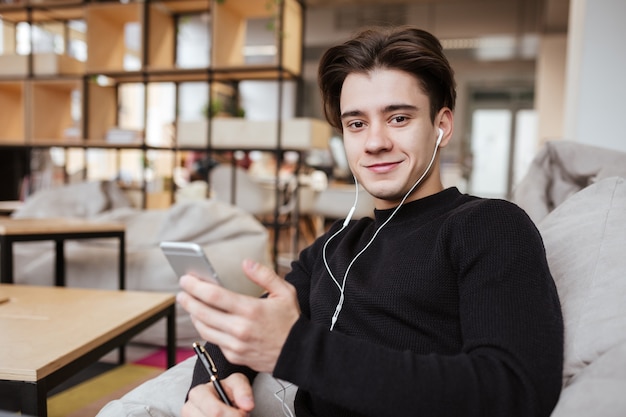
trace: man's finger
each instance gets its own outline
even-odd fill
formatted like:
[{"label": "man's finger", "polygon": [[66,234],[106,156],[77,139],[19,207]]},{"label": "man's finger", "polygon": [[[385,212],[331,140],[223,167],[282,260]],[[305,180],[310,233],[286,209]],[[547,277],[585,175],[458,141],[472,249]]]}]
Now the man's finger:
[{"label": "man's finger", "polygon": [[235,373],[228,377],[225,384],[228,390],[231,394],[237,407],[238,408],[249,412],[252,411],[255,406],[252,387],[247,379],[243,374]]},{"label": "man's finger", "polygon": [[239,304],[243,302],[241,298],[255,298],[236,293],[218,285],[209,283],[191,275],[183,275],[179,281],[180,287],[187,293],[207,306],[226,312],[233,312]]},{"label": "man's finger", "polygon": [[270,268],[255,261],[249,259],[245,259],[242,264],[243,271],[248,277],[250,279],[258,285],[265,289],[270,294],[274,294],[284,292],[288,287],[285,281],[281,278]]}]

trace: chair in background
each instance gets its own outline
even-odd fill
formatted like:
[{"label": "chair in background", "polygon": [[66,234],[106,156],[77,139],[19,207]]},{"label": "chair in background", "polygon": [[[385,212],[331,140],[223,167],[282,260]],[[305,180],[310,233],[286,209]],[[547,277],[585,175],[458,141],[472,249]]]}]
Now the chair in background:
[{"label": "chair in background", "polygon": [[248,212],[263,221],[268,221],[275,213],[276,206],[278,208],[278,216],[285,216],[291,213],[295,205],[289,198],[290,184],[281,185],[277,193],[275,182],[263,182],[255,180],[246,170],[238,166],[232,166],[224,164],[219,164],[210,171],[210,185],[212,198],[234,205]]},{"label": "chair in background", "polygon": [[[277,183],[274,179],[267,180],[253,178],[248,171],[238,166],[219,164],[210,171],[210,193],[212,198],[240,208],[256,217],[266,228],[270,234],[271,250],[274,267],[277,272],[282,265],[288,265],[297,249],[296,239],[291,239],[293,233],[280,233],[289,230],[294,220],[295,199],[292,195],[295,188],[295,179],[286,181],[282,180]],[[288,253],[286,257],[281,253]]]}]

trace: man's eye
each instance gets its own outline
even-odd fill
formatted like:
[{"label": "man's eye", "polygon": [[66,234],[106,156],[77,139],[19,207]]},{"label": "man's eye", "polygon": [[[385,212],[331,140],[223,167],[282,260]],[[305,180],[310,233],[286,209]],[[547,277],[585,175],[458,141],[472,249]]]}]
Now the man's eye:
[{"label": "man's eye", "polygon": [[402,123],[406,121],[408,119],[404,116],[396,116],[391,120],[395,123]]},{"label": "man's eye", "polygon": [[359,121],[351,122],[349,126],[353,128],[360,128],[364,126],[363,122]]}]

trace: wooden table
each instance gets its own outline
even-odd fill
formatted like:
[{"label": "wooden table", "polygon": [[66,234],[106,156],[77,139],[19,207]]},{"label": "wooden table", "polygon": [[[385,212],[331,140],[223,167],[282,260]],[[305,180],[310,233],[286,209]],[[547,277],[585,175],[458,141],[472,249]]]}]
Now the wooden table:
[{"label": "wooden table", "polygon": [[49,390],[114,349],[126,343],[133,337],[163,317],[167,317],[167,355],[168,367],[175,365],[175,295],[167,293],[104,290],[0,284],[0,394],[0,398],[19,398],[23,414],[47,416],[46,396]]},{"label": "wooden table", "polygon": [[125,289],[125,227],[122,223],[110,222],[102,222],[85,219],[57,218],[0,218],[0,283],[13,283],[13,242],[53,240],[56,248],[55,269],[55,286],[65,286],[65,266],[64,243],[66,239],[114,238],[119,239],[119,289]]}]

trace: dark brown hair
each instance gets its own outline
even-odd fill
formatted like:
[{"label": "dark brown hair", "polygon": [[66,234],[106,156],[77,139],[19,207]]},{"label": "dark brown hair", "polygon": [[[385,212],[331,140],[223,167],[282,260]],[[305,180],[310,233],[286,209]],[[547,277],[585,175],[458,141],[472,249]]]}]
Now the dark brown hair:
[{"label": "dark brown hair", "polygon": [[320,60],[318,79],[322,97],[324,114],[328,122],[335,128],[342,132],[340,113],[340,98],[343,82],[350,73],[358,72],[366,73],[378,68],[400,70],[415,76],[430,101],[430,116],[433,121],[438,111],[445,106],[454,111],[456,95],[454,73],[445,55],[438,39],[428,32],[409,26],[392,28],[373,27],[362,30],[345,43],[329,48]]}]

